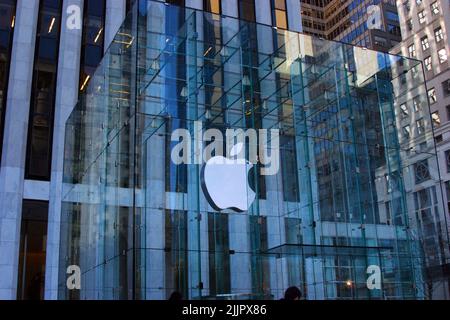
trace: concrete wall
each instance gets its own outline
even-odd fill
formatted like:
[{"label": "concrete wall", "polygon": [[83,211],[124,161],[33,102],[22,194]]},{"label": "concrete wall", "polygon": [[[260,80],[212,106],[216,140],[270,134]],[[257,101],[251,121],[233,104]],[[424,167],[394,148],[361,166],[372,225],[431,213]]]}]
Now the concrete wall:
[{"label": "concrete wall", "polygon": [[26,149],[30,103],[30,96],[35,47],[36,29],[38,14],[39,1],[17,0],[16,23],[13,42],[5,124],[2,160],[2,166],[0,172],[0,202],[1,206],[0,217],[0,299],[15,299],[17,292],[18,264],[18,255],[20,243],[20,233],[24,180]]}]

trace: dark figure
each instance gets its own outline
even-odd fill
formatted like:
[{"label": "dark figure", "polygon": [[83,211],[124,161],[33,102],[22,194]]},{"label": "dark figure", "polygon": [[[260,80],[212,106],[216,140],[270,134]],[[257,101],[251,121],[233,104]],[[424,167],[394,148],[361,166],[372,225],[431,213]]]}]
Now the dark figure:
[{"label": "dark figure", "polygon": [[295,286],[291,286],[293,287],[289,287],[285,292],[284,296],[284,300],[300,300],[301,296],[301,293],[300,289]]},{"label": "dark figure", "polygon": [[176,291],[174,292],[173,292],[169,298],[169,301],[181,301],[183,300],[182,295],[180,292]]}]

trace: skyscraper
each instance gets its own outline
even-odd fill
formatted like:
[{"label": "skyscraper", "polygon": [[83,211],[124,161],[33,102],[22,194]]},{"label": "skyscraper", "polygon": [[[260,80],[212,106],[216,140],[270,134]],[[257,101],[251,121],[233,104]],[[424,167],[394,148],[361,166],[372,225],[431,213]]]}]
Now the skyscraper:
[{"label": "skyscraper", "polygon": [[364,0],[352,1],[330,0],[302,0],[302,7],[301,11],[303,30],[305,33],[310,34],[330,40],[335,40],[344,42],[386,52],[401,40],[400,28],[396,5],[394,0]]}]

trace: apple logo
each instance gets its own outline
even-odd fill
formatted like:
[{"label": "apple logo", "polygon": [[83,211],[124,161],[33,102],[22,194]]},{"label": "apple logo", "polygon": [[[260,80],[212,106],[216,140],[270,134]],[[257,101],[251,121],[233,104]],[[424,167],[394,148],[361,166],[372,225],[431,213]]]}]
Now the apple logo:
[{"label": "apple logo", "polygon": [[[256,195],[249,185],[248,180],[248,173],[253,168],[253,164],[244,159],[229,159],[222,156],[215,156],[206,162],[201,171],[201,185],[206,198],[211,206],[218,211],[226,209],[232,209],[238,212],[247,211],[254,201]],[[231,149],[230,156],[235,156],[239,154],[243,147],[243,143],[238,143]]]}]

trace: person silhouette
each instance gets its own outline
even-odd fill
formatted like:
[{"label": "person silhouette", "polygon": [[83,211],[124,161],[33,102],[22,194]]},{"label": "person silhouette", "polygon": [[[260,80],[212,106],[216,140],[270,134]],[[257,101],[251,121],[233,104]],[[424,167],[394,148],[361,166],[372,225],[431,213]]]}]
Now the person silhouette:
[{"label": "person silhouette", "polygon": [[285,292],[283,301],[284,300],[300,300],[301,296],[302,296],[301,292],[299,288],[295,286],[290,286]]},{"label": "person silhouette", "polygon": [[171,301],[182,301],[183,299],[182,294],[180,292],[176,291],[174,291],[170,296],[168,300]]}]

